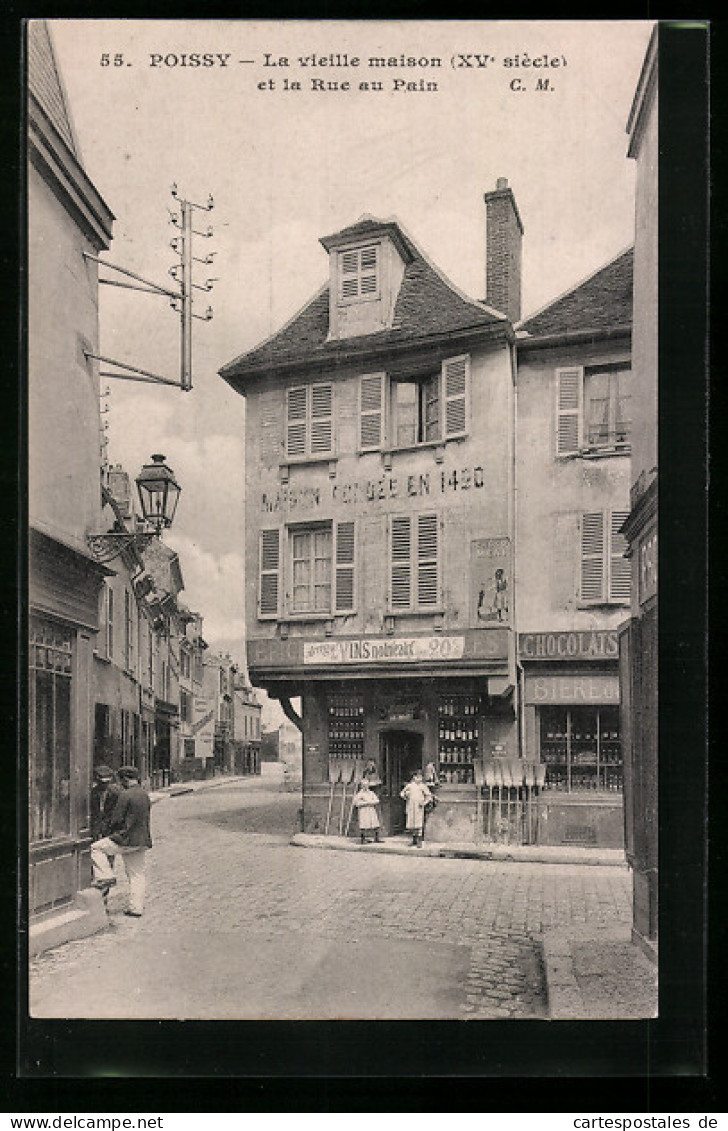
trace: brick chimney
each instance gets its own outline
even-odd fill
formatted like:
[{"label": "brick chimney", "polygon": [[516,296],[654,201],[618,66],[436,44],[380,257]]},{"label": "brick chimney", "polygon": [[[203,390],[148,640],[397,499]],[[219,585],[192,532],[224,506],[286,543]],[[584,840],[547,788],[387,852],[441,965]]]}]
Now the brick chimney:
[{"label": "brick chimney", "polygon": [[521,251],[523,228],[514,196],[506,178],[498,178],[495,190],[485,193],[486,215],[486,303],[505,314],[515,323],[521,318]]}]

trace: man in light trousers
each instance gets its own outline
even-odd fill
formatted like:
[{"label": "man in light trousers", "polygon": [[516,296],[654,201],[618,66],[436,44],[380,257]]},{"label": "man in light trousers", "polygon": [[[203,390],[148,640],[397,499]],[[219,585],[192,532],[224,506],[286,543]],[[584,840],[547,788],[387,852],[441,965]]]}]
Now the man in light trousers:
[{"label": "man in light trousers", "polygon": [[152,847],[150,824],[150,798],[140,784],[138,769],[133,766],[122,766],[118,773],[123,790],[113,814],[109,835],[93,843],[90,850],[95,885],[105,898],[109,890],[116,882],[111,862],[114,857],[122,855],[130,886],[129,906],[124,914],[137,918],[143,915],[146,884],[145,868],[147,850]]}]

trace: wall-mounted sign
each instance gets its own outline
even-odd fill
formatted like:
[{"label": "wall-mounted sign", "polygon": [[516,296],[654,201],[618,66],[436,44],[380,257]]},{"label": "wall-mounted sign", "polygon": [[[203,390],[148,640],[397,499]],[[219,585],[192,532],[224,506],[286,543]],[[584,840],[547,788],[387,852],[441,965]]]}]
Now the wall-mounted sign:
[{"label": "wall-mounted sign", "polygon": [[194,700],[194,720],[191,726],[191,733],[196,737],[198,756],[207,757],[212,756],[215,724],[214,717],[214,710],[210,705],[210,698],[197,695]]},{"label": "wall-mounted sign", "polygon": [[303,665],[330,664],[400,662],[422,662],[460,659],[463,655],[465,641],[462,636],[433,636],[389,639],[356,639],[328,640],[317,642],[303,642]]},{"label": "wall-mounted sign", "polygon": [[485,486],[485,470],[480,467],[464,467],[411,474],[386,474],[377,479],[364,480],[336,481],[320,487],[305,487],[297,488],[284,484],[261,493],[261,511],[267,514],[294,511],[311,511],[331,504],[355,505],[397,499],[432,497],[481,489]]},{"label": "wall-mounted sign", "polygon": [[594,674],[581,676],[563,676],[555,675],[533,676],[527,675],[525,681],[525,703],[534,705],[557,704],[598,704],[615,705],[619,703],[619,680],[617,675]]},{"label": "wall-mounted sign", "polygon": [[518,636],[519,656],[524,659],[582,660],[587,659],[618,659],[618,637],[616,629],[577,632],[570,631],[554,632],[522,633]]},{"label": "wall-mounted sign", "polygon": [[642,604],[657,593],[658,573],[658,541],[657,530],[653,529],[642,537],[637,544],[639,603]]},{"label": "wall-mounted sign", "polygon": [[505,537],[471,540],[471,621],[472,625],[499,624],[508,624],[510,619],[510,594],[511,560],[510,538]]}]

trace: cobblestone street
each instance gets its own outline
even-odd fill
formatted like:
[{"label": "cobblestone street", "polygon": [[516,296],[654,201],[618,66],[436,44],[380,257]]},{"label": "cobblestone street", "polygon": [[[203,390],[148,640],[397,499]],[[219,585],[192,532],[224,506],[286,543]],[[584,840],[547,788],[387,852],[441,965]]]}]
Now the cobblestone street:
[{"label": "cobblestone street", "polygon": [[508,863],[406,856],[301,849],[288,844],[297,824],[298,794],[282,792],[265,779],[254,779],[161,800],[152,808],[154,848],[148,855],[147,911],[140,921],[125,917],[127,882],[122,878],[109,899],[110,926],[107,932],[59,947],[32,961],[30,975],[31,1012],[35,1017],[282,1018],[538,1018],[547,1015],[540,939],[548,928],[628,926],[630,913],[630,882],[627,868]]}]

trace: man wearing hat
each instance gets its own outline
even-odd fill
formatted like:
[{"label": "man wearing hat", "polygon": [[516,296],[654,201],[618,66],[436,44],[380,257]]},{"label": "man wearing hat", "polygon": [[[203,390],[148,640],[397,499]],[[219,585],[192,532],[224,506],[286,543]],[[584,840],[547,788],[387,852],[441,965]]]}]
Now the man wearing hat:
[{"label": "man wearing hat", "polygon": [[115,781],[113,771],[109,766],[101,764],[94,767],[93,782],[90,799],[90,829],[93,840],[96,841],[108,835],[111,830],[111,818],[122,791]]},{"label": "man wearing hat", "polygon": [[94,876],[94,885],[105,895],[116,882],[110,861],[119,854],[123,859],[130,885],[129,908],[124,914],[138,918],[143,914],[146,883],[145,871],[147,850],[152,847],[150,827],[150,799],[145,790],[141,787],[137,768],[133,766],[122,766],[118,772],[123,789],[111,818],[111,828],[108,836],[103,837],[91,845],[91,859]]}]

